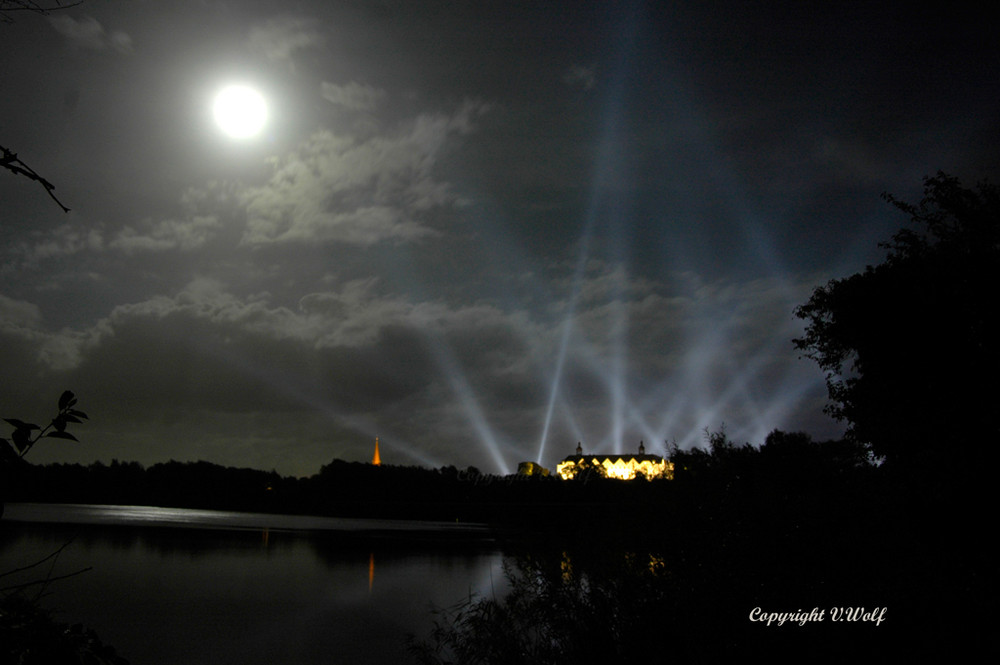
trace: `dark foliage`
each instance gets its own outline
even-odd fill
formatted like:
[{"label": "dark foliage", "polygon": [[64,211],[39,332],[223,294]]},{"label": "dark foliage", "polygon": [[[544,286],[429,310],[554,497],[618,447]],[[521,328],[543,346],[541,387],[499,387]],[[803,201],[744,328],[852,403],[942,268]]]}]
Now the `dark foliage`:
[{"label": "dark foliage", "polygon": [[[38,604],[39,598],[52,582],[86,572],[89,568],[53,577],[51,571],[47,577],[19,583],[8,583],[0,588],[0,665],[45,665],[67,663],[87,663],[97,665],[127,665],[127,661],[116,654],[115,649],[102,643],[93,631],[78,624],[72,626],[55,622],[50,613]],[[88,416],[75,408],[79,400],[68,390],[62,393],[57,404],[57,414],[46,427],[12,418],[3,419],[14,429],[10,441],[0,438],[0,490],[7,492],[25,481],[24,474],[33,468],[22,459],[41,438],[48,437],[76,442],[77,438],[67,431],[69,424],[82,424]],[[0,571],[0,578],[34,569],[49,560],[57,557],[67,543],[46,558],[19,569]],[[3,516],[3,504],[0,500],[0,516]],[[34,595],[29,595],[29,590],[35,590]]]},{"label": "dark foliage", "polygon": [[[853,440],[869,444],[875,454],[910,473],[945,472],[960,476],[982,468],[987,449],[1000,439],[1000,423],[995,416],[1000,366],[998,319],[993,311],[1000,282],[1000,189],[986,182],[967,189],[954,178],[941,173],[925,180],[925,197],[916,206],[887,196],[887,200],[910,217],[914,227],[901,230],[884,246],[889,254],[883,263],[816,289],[809,301],[795,312],[807,322],[805,335],[794,344],[826,372],[830,399],[829,413],[849,424],[848,434]],[[947,469],[935,468],[944,450],[961,451],[961,455],[948,455]]]},{"label": "dark foliage", "polygon": [[541,548],[531,553],[523,552],[509,558],[504,571],[509,587],[502,596],[472,597],[448,609],[439,611],[436,624],[428,641],[411,640],[411,650],[421,663],[439,665],[446,663],[478,664],[482,663],[529,664],[641,662],[646,655],[662,649],[662,604],[670,602],[655,578],[668,573],[663,561],[616,550],[602,554],[592,549],[572,554],[564,550]]},{"label": "dark foliage", "polygon": [[[677,663],[710,663],[765,658],[772,662],[874,662],[961,653],[974,630],[967,613],[948,614],[940,608],[975,607],[985,593],[973,590],[981,573],[978,561],[942,558],[962,547],[951,524],[952,515],[932,492],[916,503],[883,470],[871,464],[865,447],[845,441],[813,442],[807,434],[774,431],[760,447],[734,444],[723,432],[708,433],[708,448],[673,452],[676,480],[659,483],[617,483],[619,488],[655,490],[616,504],[617,513],[603,513],[584,504],[567,507],[563,521],[545,530],[523,533],[507,558],[506,588],[438,611],[434,630],[411,643],[412,653],[424,664],[467,663],[630,663],[648,661],[650,653]],[[780,612],[826,610],[826,622],[778,627],[749,621],[750,611],[756,608]],[[829,615],[831,607],[887,608],[885,622],[834,623]],[[643,502],[652,500],[655,508],[643,512]],[[577,523],[570,519],[571,513],[583,514]]]},{"label": "dark foliage", "polygon": [[63,392],[58,401],[58,413],[46,427],[12,418],[4,418],[5,422],[14,428],[10,440],[0,438],[0,463],[9,462],[18,457],[23,458],[38,441],[44,437],[56,438],[77,442],[77,438],[68,431],[69,424],[80,424],[88,418],[85,413],[74,408],[78,401],[73,392],[67,390]]},{"label": "dark foliage", "polygon": [[0,665],[44,665],[85,663],[95,665],[127,665],[128,661],[118,655],[114,648],[103,643],[94,632],[78,624],[71,625],[56,622],[49,612],[39,607],[36,603],[16,594],[0,598]]}]

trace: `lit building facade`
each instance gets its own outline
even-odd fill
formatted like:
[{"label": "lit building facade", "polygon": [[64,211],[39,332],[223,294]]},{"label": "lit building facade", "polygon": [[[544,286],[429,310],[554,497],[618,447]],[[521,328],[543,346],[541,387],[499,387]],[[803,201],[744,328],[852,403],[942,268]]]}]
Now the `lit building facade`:
[{"label": "lit building facade", "polygon": [[570,479],[588,468],[605,477],[630,480],[640,475],[647,479],[660,478],[673,479],[674,464],[661,456],[646,454],[644,444],[640,442],[638,455],[584,455],[580,444],[578,444],[575,455],[568,456],[556,466],[556,474],[563,479]]},{"label": "lit building facade", "polygon": [[549,470],[534,462],[527,461],[519,463],[517,473],[523,476],[549,476]]}]

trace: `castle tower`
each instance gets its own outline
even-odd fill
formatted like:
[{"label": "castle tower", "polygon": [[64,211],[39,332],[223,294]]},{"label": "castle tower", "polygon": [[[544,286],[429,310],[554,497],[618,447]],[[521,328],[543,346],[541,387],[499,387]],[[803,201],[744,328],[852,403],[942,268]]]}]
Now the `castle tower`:
[{"label": "castle tower", "polygon": [[372,460],[372,464],[376,466],[380,465],[381,463],[379,449],[378,441],[378,437],[376,437],[374,452],[374,455]]},{"label": "castle tower", "polygon": [[640,456],[645,454],[645,449],[643,441],[641,439],[639,446],[639,452]]}]

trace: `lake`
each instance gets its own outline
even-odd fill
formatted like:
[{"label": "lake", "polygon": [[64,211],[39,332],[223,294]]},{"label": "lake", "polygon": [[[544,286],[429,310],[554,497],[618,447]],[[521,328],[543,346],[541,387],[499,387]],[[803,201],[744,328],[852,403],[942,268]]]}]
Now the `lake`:
[{"label": "lake", "polygon": [[182,664],[326,663],[378,664],[412,662],[404,643],[408,634],[425,637],[433,624],[432,608],[451,606],[475,594],[503,593],[502,554],[485,528],[476,525],[323,518],[124,506],[8,504],[0,526],[0,573],[34,563],[69,543],[55,561],[1,580],[2,586],[89,570],[51,583],[42,605],[54,609],[58,621],[84,624],[134,665]]}]

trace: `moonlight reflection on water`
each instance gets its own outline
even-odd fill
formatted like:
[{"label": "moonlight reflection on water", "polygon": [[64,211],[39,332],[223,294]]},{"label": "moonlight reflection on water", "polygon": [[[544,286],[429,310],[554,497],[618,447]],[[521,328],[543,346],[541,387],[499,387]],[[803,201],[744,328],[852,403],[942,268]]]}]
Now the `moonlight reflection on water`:
[{"label": "moonlight reflection on water", "polygon": [[[225,512],[97,506],[38,506],[9,504],[0,538],[0,568],[7,570],[43,558],[72,538],[72,544],[59,556],[54,575],[92,566],[90,572],[55,583],[45,605],[56,610],[58,621],[85,624],[132,663],[328,663],[334,654],[337,661],[370,664],[406,661],[405,636],[425,633],[431,625],[430,607],[451,605],[475,592],[491,592],[491,580],[500,581],[501,554],[482,540],[410,538],[402,525],[365,521],[278,517],[275,526],[254,527],[254,520],[269,517]],[[334,522],[359,522],[367,531],[329,530]],[[180,528],[184,516],[200,528]],[[292,531],[294,523],[301,529],[328,527],[326,531]],[[33,515],[38,521],[20,521]]]}]

